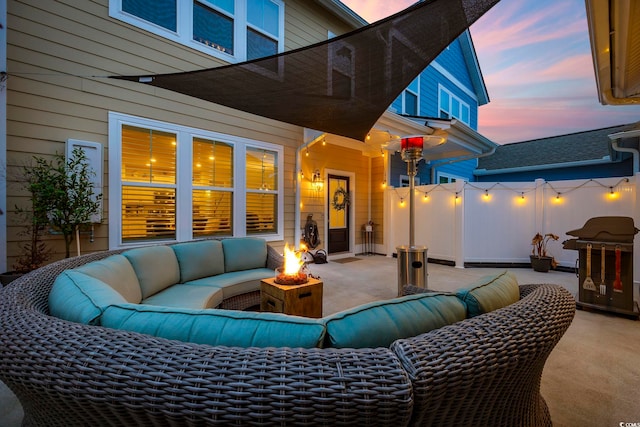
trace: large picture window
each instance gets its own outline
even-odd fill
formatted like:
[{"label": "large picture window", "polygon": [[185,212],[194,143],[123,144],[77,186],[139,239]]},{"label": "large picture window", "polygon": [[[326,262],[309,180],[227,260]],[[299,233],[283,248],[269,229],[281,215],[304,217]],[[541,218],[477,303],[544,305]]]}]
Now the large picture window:
[{"label": "large picture window", "polygon": [[280,0],[110,0],[109,4],[110,16],[145,30],[230,62],[236,62],[264,57],[284,51],[284,2]]},{"label": "large picture window", "polygon": [[272,144],[114,113],[109,113],[109,231],[111,248],[156,241],[184,241],[202,237],[258,235],[268,240],[282,240],[282,212],[283,206],[282,181],[282,147]]}]

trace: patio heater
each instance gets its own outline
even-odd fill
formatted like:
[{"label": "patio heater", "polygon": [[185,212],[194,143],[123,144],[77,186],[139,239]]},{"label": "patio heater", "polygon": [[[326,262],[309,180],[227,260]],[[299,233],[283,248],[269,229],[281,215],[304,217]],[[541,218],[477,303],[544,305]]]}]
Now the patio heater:
[{"label": "patio heater", "polygon": [[439,135],[417,135],[404,137],[400,140],[401,146],[401,157],[407,164],[407,174],[409,177],[409,245],[397,246],[398,272],[398,296],[402,295],[402,290],[404,286],[410,284],[418,287],[427,288],[427,246],[415,246],[415,208],[414,204],[415,182],[415,177],[417,173],[417,163],[422,158],[424,150],[443,144],[447,139]]}]

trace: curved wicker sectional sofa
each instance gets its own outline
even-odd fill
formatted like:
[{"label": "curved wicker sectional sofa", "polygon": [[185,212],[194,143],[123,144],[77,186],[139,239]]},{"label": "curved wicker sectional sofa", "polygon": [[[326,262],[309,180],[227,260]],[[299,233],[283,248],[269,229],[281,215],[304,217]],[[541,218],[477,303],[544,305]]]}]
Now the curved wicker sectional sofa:
[{"label": "curved wicker sectional sofa", "polygon": [[49,315],[48,299],[54,280],[64,271],[118,252],[104,252],[63,260],[27,274],[0,292],[0,379],[18,396],[25,412],[24,425],[60,426],[83,425],[354,425],[475,425],[532,426],[551,425],[548,410],[538,388],[546,359],[573,319],[576,303],[567,291],[556,285],[521,285],[519,302],[412,337],[397,340],[388,347],[354,348],[230,347],[191,343],[154,337],[150,335],[67,321]]}]

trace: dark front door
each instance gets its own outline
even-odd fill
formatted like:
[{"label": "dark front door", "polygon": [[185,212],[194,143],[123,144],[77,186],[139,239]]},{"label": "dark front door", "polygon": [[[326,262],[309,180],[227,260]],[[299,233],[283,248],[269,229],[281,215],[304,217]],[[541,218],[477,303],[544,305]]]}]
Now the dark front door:
[{"label": "dark front door", "polygon": [[329,175],[328,178],[328,242],[328,253],[349,252],[349,238],[350,234],[349,225],[349,196],[350,192],[349,183],[349,177],[334,175]]}]

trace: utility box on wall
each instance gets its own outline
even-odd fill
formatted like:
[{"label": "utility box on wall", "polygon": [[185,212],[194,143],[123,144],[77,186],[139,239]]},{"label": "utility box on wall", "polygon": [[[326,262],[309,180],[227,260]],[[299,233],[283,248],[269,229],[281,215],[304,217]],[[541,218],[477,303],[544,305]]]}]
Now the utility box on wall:
[{"label": "utility box on wall", "polygon": [[640,317],[639,311],[633,295],[633,239],[638,230],[633,223],[633,219],[628,217],[596,217],[588,220],[581,229],[569,231],[568,234],[579,238],[565,241],[563,245],[564,249],[578,250],[579,254],[578,260],[579,264],[578,271],[579,288],[577,304],[578,308],[589,308],[612,312],[635,318]]}]

